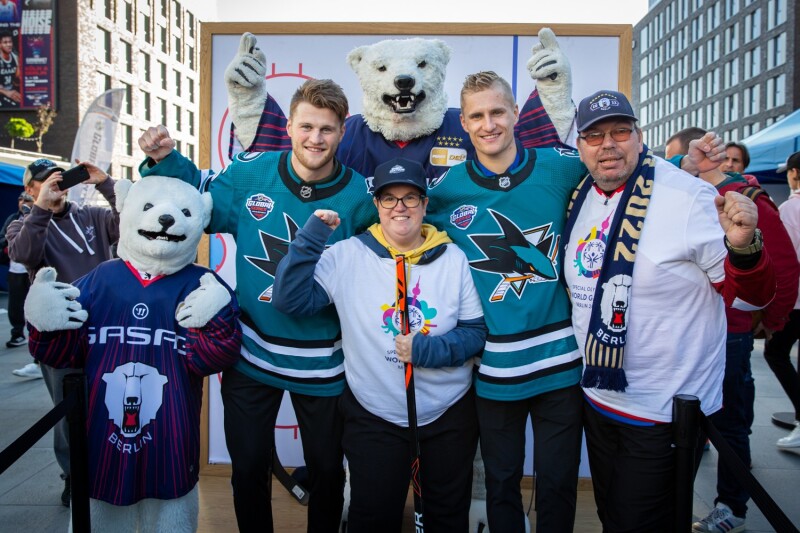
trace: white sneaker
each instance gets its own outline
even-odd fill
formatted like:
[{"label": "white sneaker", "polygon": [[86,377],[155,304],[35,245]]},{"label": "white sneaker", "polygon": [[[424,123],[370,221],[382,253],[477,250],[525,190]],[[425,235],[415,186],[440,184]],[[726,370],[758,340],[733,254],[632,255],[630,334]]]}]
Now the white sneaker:
[{"label": "white sneaker", "polygon": [[12,373],[16,376],[26,378],[35,379],[42,378],[42,372],[40,366],[34,363],[29,363],[22,368],[13,370]]},{"label": "white sneaker", "polygon": [[692,526],[692,533],[737,533],[745,530],[745,519],[734,516],[730,508],[720,501],[708,516],[702,520],[694,523]]},{"label": "white sneaker", "polygon": [[800,447],[800,421],[795,421],[795,427],[789,435],[785,437],[778,439],[776,444],[778,448],[795,448]]}]

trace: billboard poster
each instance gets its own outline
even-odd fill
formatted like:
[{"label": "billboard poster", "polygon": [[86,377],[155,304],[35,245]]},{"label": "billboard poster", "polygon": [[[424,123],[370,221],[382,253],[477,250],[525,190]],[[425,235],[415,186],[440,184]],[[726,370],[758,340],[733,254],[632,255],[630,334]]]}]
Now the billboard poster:
[{"label": "billboard poster", "polygon": [[43,105],[55,106],[55,67],[54,0],[0,0],[0,111],[35,109]]}]

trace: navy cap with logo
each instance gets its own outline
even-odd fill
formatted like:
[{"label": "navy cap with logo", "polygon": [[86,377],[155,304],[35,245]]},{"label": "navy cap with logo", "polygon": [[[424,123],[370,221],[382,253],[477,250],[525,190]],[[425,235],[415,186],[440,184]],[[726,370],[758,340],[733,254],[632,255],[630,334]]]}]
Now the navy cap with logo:
[{"label": "navy cap with logo", "polygon": [[777,172],[785,172],[790,169],[800,169],[800,151],[789,156],[786,162],[782,164],[777,168]]},{"label": "navy cap with logo", "polygon": [[377,196],[381,189],[389,185],[403,184],[417,187],[424,195],[427,189],[427,178],[423,167],[418,162],[403,158],[394,158],[377,166],[375,170],[372,182],[372,188],[373,194]]},{"label": "navy cap with logo", "polygon": [[43,181],[54,172],[59,171],[64,172],[63,168],[58,166],[51,160],[42,158],[35,161],[28,165],[23,176],[23,185],[27,186],[31,180],[39,181]]},{"label": "navy cap with logo", "polygon": [[615,91],[603,90],[583,99],[579,104],[577,114],[577,131],[582,132],[597,122],[607,118],[618,117],[628,118],[634,121],[638,120],[627,97],[623,94]]}]

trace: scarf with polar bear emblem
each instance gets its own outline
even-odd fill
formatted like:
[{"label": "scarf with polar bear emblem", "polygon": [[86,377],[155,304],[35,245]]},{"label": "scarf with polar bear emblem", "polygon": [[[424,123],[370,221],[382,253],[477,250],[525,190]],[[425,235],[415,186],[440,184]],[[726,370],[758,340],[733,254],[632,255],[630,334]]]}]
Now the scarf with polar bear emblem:
[{"label": "scarf with polar bear emblem", "polygon": [[[602,389],[624,392],[628,384],[623,367],[624,348],[626,343],[631,284],[636,252],[653,186],[655,170],[655,163],[652,152],[645,145],[636,168],[626,183],[607,233],[609,239],[606,244],[600,272],[595,291],[585,346],[585,367],[581,382],[581,387]],[[594,185],[591,175],[587,175],[574,191],[567,210],[567,222],[564,230],[565,242],[570,242],[570,235],[584,201]],[[625,295],[618,299],[616,291],[625,291]],[[603,306],[611,308],[603,311]],[[625,304],[617,305],[618,300]]]}]

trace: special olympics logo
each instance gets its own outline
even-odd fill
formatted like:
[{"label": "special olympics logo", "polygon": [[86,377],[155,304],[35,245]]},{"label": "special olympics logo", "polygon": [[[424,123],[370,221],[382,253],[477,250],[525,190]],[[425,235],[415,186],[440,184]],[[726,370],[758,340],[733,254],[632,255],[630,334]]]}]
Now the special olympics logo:
[{"label": "special olympics logo", "polygon": [[137,319],[143,319],[147,317],[149,313],[148,306],[143,303],[138,303],[133,307],[132,312],[133,317]]}]

